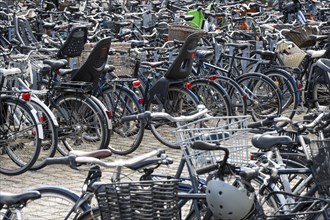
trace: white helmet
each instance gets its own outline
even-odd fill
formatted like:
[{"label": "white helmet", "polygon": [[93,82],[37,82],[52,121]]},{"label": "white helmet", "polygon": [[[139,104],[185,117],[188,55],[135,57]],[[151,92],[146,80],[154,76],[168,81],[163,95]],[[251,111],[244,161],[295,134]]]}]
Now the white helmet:
[{"label": "white helmet", "polygon": [[239,189],[235,187],[220,180],[211,180],[207,183],[206,198],[208,207],[212,212],[214,217],[218,219],[227,220],[240,220],[246,218],[251,212],[254,205],[254,201],[248,195],[247,191],[244,189]]}]

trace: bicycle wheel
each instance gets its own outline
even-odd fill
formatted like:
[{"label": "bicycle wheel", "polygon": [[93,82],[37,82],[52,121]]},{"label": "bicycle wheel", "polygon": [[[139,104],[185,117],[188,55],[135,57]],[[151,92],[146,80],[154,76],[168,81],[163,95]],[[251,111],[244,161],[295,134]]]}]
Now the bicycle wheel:
[{"label": "bicycle wheel", "polygon": [[[287,117],[291,119],[293,118],[296,112],[299,102],[299,91],[297,87],[297,84],[294,78],[287,71],[280,69],[274,69],[264,72],[264,74],[272,79],[277,86],[278,86],[281,97],[282,107],[281,112],[281,116],[283,116]],[[283,126],[287,124],[285,123],[285,124],[280,125],[278,126]]]},{"label": "bicycle wheel", "polygon": [[99,209],[95,208],[95,209],[90,210],[84,213],[76,219],[79,220],[101,220],[102,218],[101,219],[101,214]]},{"label": "bicycle wheel", "polygon": [[217,75],[217,80],[216,78],[217,83],[223,87],[228,93],[229,97],[231,101],[232,111],[233,115],[238,115],[236,116],[242,115],[246,115],[247,113],[247,103],[246,99],[244,95],[244,92],[240,86],[232,79],[228,77],[224,76]]},{"label": "bicycle wheel", "polygon": [[212,81],[205,79],[197,79],[199,80],[194,80],[190,82],[192,84],[191,91],[197,96],[200,103],[206,106],[206,108],[210,110],[212,115],[215,116],[229,116],[232,114],[231,111],[231,105],[229,99],[230,99],[226,91],[218,84]]},{"label": "bicycle wheel", "polygon": [[318,108],[322,106],[326,106],[330,111],[330,98],[329,100],[330,94],[330,85],[325,82],[321,82],[317,81],[314,85],[312,95],[313,93],[313,99],[315,102],[316,107]]},{"label": "bicycle wheel", "polygon": [[[79,196],[73,192],[67,189],[59,187],[46,186],[44,187],[38,187],[33,190],[40,191],[41,198],[28,202],[21,212],[23,219],[44,220],[51,220],[76,219],[77,216],[82,213],[87,212],[90,208],[86,202],[82,204],[75,210],[72,210],[76,207],[74,207],[79,199]],[[12,213],[9,209],[4,215],[4,219],[9,220],[16,220],[16,213]]]},{"label": "bicycle wheel", "polygon": [[280,116],[282,107],[281,98],[278,86],[268,77],[259,73],[247,73],[237,78],[236,81],[241,87],[245,93],[246,99],[247,97],[248,111],[254,120],[260,120],[273,115]]},{"label": "bicycle wheel", "polygon": [[59,124],[59,138],[58,149],[60,153],[64,155],[68,153],[68,151],[75,150],[93,151],[94,150],[107,148],[110,140],[109,138],[107,120],[104,116],[105,114],[101,113],[102,109],[99,108],[92,99],[78,94],[68,94],[57,97],[55,101],[55,105],[51,106],[52,111],[56,117]]},{"label": "bicycle wheel", "polygon": [[42,128],[39,123],[36,112],[30,105],[16,97],[2,96],[0,98],[0,169],[0,173],[7,175],[18,175],[28,170],[36,161],[40,153],[42,133]]},{"label": "bicycle wheel", "polygon": [[[151,100],[148,104],[146,109],[150,110],[152,112],[161,112],[163,111],[173,116],[188,115],[193,112],[196,112],[197,106],[199,103],[194,93],[187,89],[173,86],[169,88],[167,98],[164,104],[159,102],[158,100]],[[178,149],[180,148],[179,144],[176,141],[175,133],[173,131],[176,127],[176,123],[171,122],[167,120],[161,120],[154,124],[149,125],[154,136],[158,140],[163,144],[171,148]]]},{"label": "bicycle wheel", "polygon": [[143,112],[142,106],[140,104],[137,97],[134,92],[125,87],[116,84],[116,88],[107,88],[98,98],[109,108],[112,109],[113,116],[112,119],[112,124],[111,143],[113,143],[109,147],[112,152],[116,154],[122,155],[126,155],[131,153],[137,149],[141,142],[143,138],[144,132],[144,122],[137,120],[126,122],[125,123],[121,122],[121,117],[141,113]]},{"label": "bicycle wheel", "polygon": [[58,138],[58,125],[54,115],[53,114],[47,106],[43,103],[32,97],[31,96],[30,102],[29,102],[37,112],[38,114],[39,120],[43,128],[44,137],[41,142],[41,148],[40,153],[37,160],[31,168],[33,170],[35,170],[43,168],[46,159],[54,156],[57,148]]}]

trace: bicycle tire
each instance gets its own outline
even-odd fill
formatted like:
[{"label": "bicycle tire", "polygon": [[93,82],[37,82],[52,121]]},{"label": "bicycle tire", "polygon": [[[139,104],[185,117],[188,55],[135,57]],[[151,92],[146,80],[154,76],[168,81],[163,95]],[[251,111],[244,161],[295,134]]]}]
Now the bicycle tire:
[{"label": "bicycle tire", "polygon": [[90,98],[80,94],[65,94],[56,98],[55,103],[51,108],[59,124],[59,136],[58,151],[64,155],[68,153],[68,151],[75,150],[93,151],[94,150],[107,148],[110,140],[108,134],[108,125],[107,120],[98,105]]},{"label": "bicycle tire", "polygon": [[314,84],[312,91],[313,99],[315,101],[315,105],[318,109],[319,108],[322,106],[326,106],[330,111],[330,99],[329,101],[330,93],[330,85],[325,82],[316,81]]},{"label": "bicycle tire", "polygon": [[30,105],[16,97],[6,96],[0,96],[0,110],[1,114],[0,123],[0,133],[1,137],[0,148],[0,173],[11,176],[12,175],[19,175],[30,169],[37,160],[40,152],[41,146],[42,132],[43,134],[42,128],[39,123],[36,111]]},{"label": "bicycle tire", "polygon": [[41,142],[41,150],[37,160],[31,168],[31,170],[37,170],[43,168],[45,165],[45,160],[50,157],[54,156],[56,152],[58,140],[58,124],[53,113],[48,109],[49,110],[45,109],[48,108],[46,105],[32,97],[31,98],[29,102],[38,113],[39,120],[43,128],[44,137]]},{"label": "bicycle tire", "polygon": [[[43,186],[32,189],[40,192],[41,198],[28,202],[26,206],[20,211],[24,219],[43,220],[53,220],[66,219],[65,217],[76,204],[80,197],[73,192],[67,189],[61,187],[49,186]],[[80,214],[86,212],[90,210],[90,206],[86,203],[82,203],[68,219],[75,219]],[[4,214],[4,219],[8,220],[12,220],[16,219],[16,215],[9,210]]]},{"label": "bicycle tire", "polygon": [[242,89],[236,82],[236,81],[228,77],[224,76],[222,76],[218,74],[217,77],[216,81],[224,88],[228,91],[228,95],[229,95],[231,101],[232,111],[233,115],[238,115],[236,116],[242,115],[246,115],[247,113],[247,103],[246,99],[244,95],[244,91]]},{"label": "bicycle tire", "polygon": [[268,77],[262,74],[258,73],[247,73],[237,78],[236,81],[243,89],[246,95],[247,99],[248,107],[248,111],[252,116],[255,121],[264,119],[270,116],[280,116],[282,107],[281,98],[279,91],[279,89],[273,81]]},{"label": "bicycle tire", "polygon": [[[297,110],[299,103],[299,91],[297,87],[297,84],[295,80],[291,75],[291,74],[286,71],[282,69],[270,69],[272,70],[268,70],[263,73],[264,74],[272,79],[279,88],[280,93],[282,100],[282,105],[281,116],[283,116],[287,117],[291,119],[293,118]],[[278,126],[284,126],[288,123],[282,123],[282,124]]]},{"label": "bicycle tire", "polygon": [[246,115],[247,113],[247,102],[245,97],[244,92],[240,86],[236,83],[236,81],[228,77],[223,75],[221,71],[211,67],[208,69],[204,68],[200,69],[200,75],[214,78],[214,81],[222,87],[228,94],[230,103],[231,103],[231,109],[232,115]]},{"label": "bicycle tire", "polygon": [[232,109],[230,100],[229,96],[225,90],[218,84],[213,81],[205,79],[199,79],[191,81],[190,80],[191,86],[192,84],[191,91],[198,97],[200,104],[203,104],[209,110],[210,110],[212,115],[215,116],[231,116],[232,114]]},{"label": "bicycle tire", "polygon": [[[187,89],[177,86],[170,86],[168,91],[168,95],[165,104],[158,104],[156,100],[150,100],[146,108],[152,112],[162,112],[163,110],[167,113],[173,116],[188,115],[192,112],[195,112],[199,103],[199,102],[195,94],[191,91]],[[173,131],[176,127],[176,124],[167,120],[163,120],[156,124],[149,124],[150,128],[155,138],[163,144],[171,148],[176,149],[180,149],[179,143],[177,143],[175,135]]]},{"label": "bicycle tire", "polygon": [[124,86],[116,85],[115,88],[107,88],[98,98],[103,101],[106,106],[111,109],[113,114],[112,119],[112,131],[110,144],[109,149],[115,154],[121,155],[125,155],[129,154],[133,152],[138,148],[142,141],[144,134],[145,126],[143,121],[136,120],[124,123],[120,120],[124,116],[141,113],[143,112],[143,109],[139,102],[137,97],[134,92]]}]

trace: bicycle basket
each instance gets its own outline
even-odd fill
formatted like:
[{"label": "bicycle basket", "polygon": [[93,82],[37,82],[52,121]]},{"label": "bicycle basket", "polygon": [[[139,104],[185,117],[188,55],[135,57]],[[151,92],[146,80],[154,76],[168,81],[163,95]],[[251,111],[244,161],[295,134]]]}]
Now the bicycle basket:
[{"label": "bicycle basket", "polygon": [[296,32],[284,32],[283,35],[290,40],[294,42],[297,46],[301,48],[310,47],[315,45],[315,40],[312,40],[314,39],[310,37],[310,35],[315,34],[317,34],[317,31],[312,27],[299,27],[293,30]]},{"label": "bicycle basket", "polygon": [[150,181],[128,182],[123,182],[107,184],[102,184],[95,192],[101,214],[102,220],[123,219],[138,219],[145,220],[158,219],[171,220],[178,219],[178,213],[177,206],[178,198],[177,196],[178,180],[166,180],[164,181]]},{"label": "bicycle basket", "polygon": [[330,139],[326,139],[324,140],[312,140],[310,144],[311,154],[313,162],[313,163],[316,169],[316,173],[315,180],[319,185],[325,185],[330,186]]},{"label": "bicycle basket", "polygon": [[193,33],[199,32],[203,31],[201,29],[197,29],[189,26],[185,26],[181,24],[180,24],[173,23],[168,25],[168,39],[171,41],[175,39],[176,40],[180,41],[184,41],[189,35]]},{"label": "bicycle basket", "polygon": [[114,73],[118,76],[128,75],[129,76],[133,74],[135,66],[135,59],[129,55],[129,50],[131,47],[131,43],[116,42],[112,42],[111,48],[115,50],[125,51],[128,53],[122,54],[118,54],[110,55],[108,60],[108,64],[114,66],[115,68]]},{"label": "bicycle basket", "polygon": [[247,163],[249,159],[249,153],[248,151],[250,147],[249,140],[247,137],[248,130],[247,126],[250,116],[229,116],[225,117],[213,117],[205,118],[186,124],[175,129],[177,139],[184,153],[186,148],[189,153],[185,156],[187,161],[191,161],[192,169],[195,170],[214,164],[223,157],[223,151],[206,151],[194,150],[189,147],[194,141],[202,141],[210,143],[220,143],[220,146],[227,147],[230,153],[228,163],[243,165]]},{"label": "bicycle basket", "polygon": [[306,55],[306,53],[302,50],[294,43],[289,41],[283,40],[281,41],[279,41],[276,46],[276,51],[278,54],[278,58],[280,62],[283,66],[290,67],[294,68],[299,66],[302,62],[304,59]]}]

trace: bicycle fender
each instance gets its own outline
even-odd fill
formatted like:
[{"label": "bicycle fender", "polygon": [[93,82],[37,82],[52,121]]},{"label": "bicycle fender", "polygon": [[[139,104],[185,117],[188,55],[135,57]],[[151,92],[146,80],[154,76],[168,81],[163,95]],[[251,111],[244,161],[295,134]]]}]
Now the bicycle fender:
[{"label": "bicycle fender", "polygon": [[55,116],[51,110],[42,102],[38,99],[34,97],[31,97],[30,100],[32,100],[37,103],[44,108],[45,111],[46,109],[47,115],[48,113],[51,118],[55,126],[58,127],[59,125],[57,120]]}]

